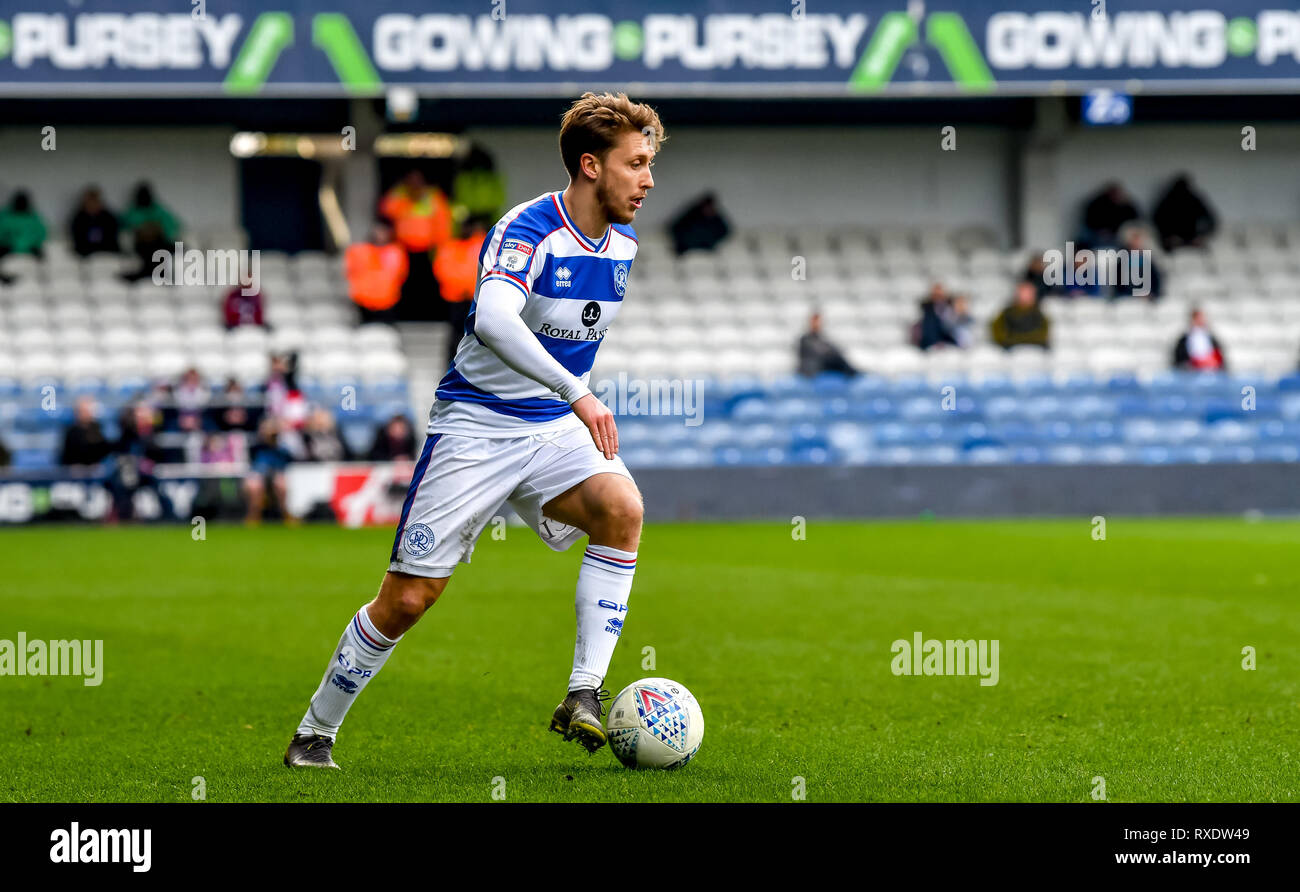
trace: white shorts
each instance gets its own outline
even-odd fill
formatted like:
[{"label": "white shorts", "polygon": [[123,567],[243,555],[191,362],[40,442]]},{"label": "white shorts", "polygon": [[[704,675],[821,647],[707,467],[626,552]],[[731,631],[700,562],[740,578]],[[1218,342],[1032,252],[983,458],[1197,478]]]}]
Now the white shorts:
[{"label": "white shorts", "polygon": [[596,448],[586,427],[516,438],[483,438],[431,433],[426,440],[410,484],[393,543],[389,570],[436,578],[450,576],[458,563],[469,563],[476,539],[506,501],[553,550],[564,551],[587,533],[543,516],[542,507],[550,500],[598,473],[613,473],[633,479],[619,455],[608,461]]}]

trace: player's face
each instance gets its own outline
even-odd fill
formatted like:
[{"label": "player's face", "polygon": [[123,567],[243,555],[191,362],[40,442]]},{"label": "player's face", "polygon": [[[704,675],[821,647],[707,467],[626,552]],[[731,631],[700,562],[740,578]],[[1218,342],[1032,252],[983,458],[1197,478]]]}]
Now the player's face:
[{"label": "player's face", "polygon": [[653,142],[642,133],[629,131],[623,134],[606,155],[596,182],[596,195],[605,216],[611,223],[631,224],[648,192],[655,185],[651,171],[654,154]]}]

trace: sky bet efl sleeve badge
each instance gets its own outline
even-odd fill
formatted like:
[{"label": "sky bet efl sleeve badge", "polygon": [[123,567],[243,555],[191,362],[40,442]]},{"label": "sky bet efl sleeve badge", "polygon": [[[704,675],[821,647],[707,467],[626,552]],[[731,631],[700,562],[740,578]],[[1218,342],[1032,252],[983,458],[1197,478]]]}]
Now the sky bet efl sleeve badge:
[{"label": "sky bet efl sleeve badge", "polygon": [[520,272],[526,270],[531,263],[534,247],[527,243],[514,239],[505,239],[501,247],[498,262],[498,267],[509,272]]}]

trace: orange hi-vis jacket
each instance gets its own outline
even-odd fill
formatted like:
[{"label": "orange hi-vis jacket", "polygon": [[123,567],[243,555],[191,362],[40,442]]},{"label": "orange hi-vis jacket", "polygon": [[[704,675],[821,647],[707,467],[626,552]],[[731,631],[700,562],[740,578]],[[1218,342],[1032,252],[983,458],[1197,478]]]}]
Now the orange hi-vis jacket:
[{"label": "orange hi-vis jacket", "polygon": [[433,273],[438,282],[442,298],[449,302],[463,302],[473,298],[477,281],[478,261],[479,254],[486,235],[478,235],[446,242],[438,250],[433,261]]},{"label": "orange hi-vis jacket", "polygon": [[360,306],[370,310],[385,310],[395,305],[400,298],[402,286],[408,274],[408,260],[406,250],[400,245],[393,243],[381,246],[368,243],[357,243],[350,246],[345,253],[345,267],[351,298]]},{"label": "orange hi-vis jacket", "polygon": [[393,222],[396,239],[411,252],[425,252],[450,240],[452,230],[452,209],[449,202],[440,190],[432,187],[414,193],[403,184],[399,183],[386,194],[380,204],[380,213]]}]

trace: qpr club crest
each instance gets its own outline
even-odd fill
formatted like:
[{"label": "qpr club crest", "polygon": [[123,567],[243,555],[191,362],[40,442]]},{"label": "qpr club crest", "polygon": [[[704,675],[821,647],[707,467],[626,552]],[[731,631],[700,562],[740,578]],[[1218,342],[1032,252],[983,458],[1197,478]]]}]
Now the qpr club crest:
[{"label": "qpr club crest", "polygon": [[423,523],[417,523],[408,526],[404,534],[403,543],[404,550],[413,557],[421,557],[429,553],[434,547],[435,538],[431,529]]},{"label": "qpr club crest", "polygon": [[624,297],[626,288],[628,275],[628,266],[622,262],[615,265],[613,272],[615,290],[619,297]]}]

